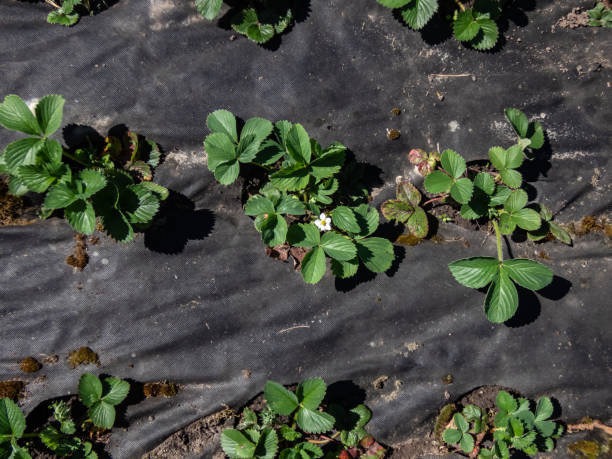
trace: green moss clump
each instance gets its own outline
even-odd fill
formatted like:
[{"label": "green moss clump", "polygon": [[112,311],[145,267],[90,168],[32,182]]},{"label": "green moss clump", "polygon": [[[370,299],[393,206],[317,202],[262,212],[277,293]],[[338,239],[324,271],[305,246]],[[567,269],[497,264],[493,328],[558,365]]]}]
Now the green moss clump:
[{"label": "green moss clump", "polygon": [[153,383],[147,383],[143,385],[143,393],[146,398],[157,397],[171,397],[177,395],[179,390],[177,385],[172,382],[155,382]]},{"label": "green moss clump", "polygon": [[34,373],[38,371],[42,368],[42,366],[35,358],[31,357],[27,357],[20,362],[20,366],[21,370],[25,373]]},{"label": "green moss clump", "polygon": [[597,442],[584,440],[581,440],[568,445],[568,452],[573,455],[577,457],[584,457],[588,459],[597,459],[597,458],[601,452],[600,446]]},{"label": "green moss clump", "polygon": [[94,364],[98,366],[100,365],[99,357],[93,350],[88,347],[82,347],[77,350],[69,352],[68,359],[69,365],[73,369],[82,364]]},{"label": "green moss clump", "polygon": [[11,399],[16,402],[25,386],[24,381],[14,380],[12,381],[0,381],[0,399],[5,398]]},{"label": "green moss clump", "polygon": [[442,435],[446,427],[450,421],[453,415],[457,412],[457,408],[455,404],[447,404],[441,409],[436,421],[434,429],[434,435],[437,440],[441,442],[442,440]]}]

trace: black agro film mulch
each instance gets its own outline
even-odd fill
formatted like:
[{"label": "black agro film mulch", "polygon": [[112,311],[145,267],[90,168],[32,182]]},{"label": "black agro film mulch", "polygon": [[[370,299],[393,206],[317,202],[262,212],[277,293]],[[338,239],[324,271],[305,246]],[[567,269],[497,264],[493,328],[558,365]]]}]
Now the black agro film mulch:
[{"label": "black agro film mulch", "polygon": [[[319,375],[329,383],[348,380],[365,390],[365,403],[374,411],[369,430],[384,444],[397,444],[417,433],[429,431],[448,390],[452,400],[480,385],[497,384],[515,388],[532,399],[545,394],[558,400],[565,421],[588,415],[609,423],[612,417],[610,243],[604,237],[592,235],[574,238],[574,248],[556,242],[538,245],[509,241],[513,255],[535,257],[536,251],[545,250],[556,276],[552,285],[537,293],[522,292],[518,315],[505,325],[489,324],[482,310],[483,293],[457,285],[446,266],[455,258],[495,254],[495,237],[443,224],[446,238],[463,238],[470,242],[424,243],[414,247],[396,246],[397,260],[389,273],[341,282],[328,275],[316,286],[306,285],[290,266],[266,257],[259,235],[241,209],[240,185],[221,187],[207,169],[202,144],[207,114],[224,107],[244,119],[254,116],[299,122],[324,145],[337,140],[350,147],[357,159],[379,168],[372,180],[376,206],[393,195],[396,176],[414,177],[407,155],[410,148],[452,148],[470,159],[486,158],[490,145],[509,146],[515,138],[502,109],[516,106],[543,124],[549,142],[525,171],[531,197],[552,208],[561,223],[610,212],[610,178],[612,42],[609,30],[593,28],[566,29],[552,26],[574,6],[592,7],[593,1],[516,1],[502,25],[504,38],[494,52],[482,53],[467,48],[432,25],[420,34],[406,27],[374,0],[312,0],[300,13],[298,22],[272,46],[261,47],[198,16],[192,1],[124,0],[70,28],[47,24],[45,4],[7,0],[0,2],[0,95],[18,94],[28,101],[55,92],[67,98],[63,123],[90,126],[104,136],[110,127],[121,123],[159,143],[167,154],[155,180],[174,191],[170,203],[153,229],[124,246],[105,238],[89,248],[90,264],[80,273],[63,263],[74,244],[72,228],[57,217],[24,227],[0,227],[0,379],[21,378],[18,363],[23,357],[58,353],[61,363],[43,366],[44,381],[30,383],[22,405],[27,413],[44,400],[76,391],[78,378],[87,368],[71,370],[64,359],[70,350],[88,345],[100,355],[100,372],[138,381],[172,380],[184,386],[175,398],[147,400],[127,407],[122,426],[114,430],[107,451],[116,458],[138,457],[193,420],[220,410],[224,403],[236,409],[261,391],[267,378],[287,384]],[[371,383],[383,374],[389,378],[385,388],[376,390]],[[19,137],[2,129],[0,140],[2,146]],[[399,140],[387,140],[386,128],[400,129]],[[471,74],[464,77],[437,77],[433,74]],[[448,373],[454,378],[450,386],[441,381]],[[549,457],[566,457],[563,447]]]}]

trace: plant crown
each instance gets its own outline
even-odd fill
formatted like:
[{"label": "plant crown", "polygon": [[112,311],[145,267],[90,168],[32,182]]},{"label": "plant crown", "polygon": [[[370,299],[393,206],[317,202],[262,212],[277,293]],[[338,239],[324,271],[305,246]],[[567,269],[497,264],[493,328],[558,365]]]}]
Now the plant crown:
[{"label": "plant crown", "polygon": [[152,177],[152,169],[159,164],[161,153],[156,143],[149,140],[142,140],[137,134],[128,131],[125,139],[107,137],[104,149],[90,144],[88,148],[66,149],[58,141],[48,138],[60,127],[65,99],[58,95],[47,95],[37,103],[34,114],[19,96],[9,94],[0,105],[0,126],[30,135],[8,145],[0,158],[0,171],[9,175],[8,187],[13,195],[22,195],[28,192],[45,193],[44,203],[39,217],[46,218],[56,210],[61,210],[69,224],[79,233],[90,234],[96,229],[96,221],[99,216],[107,235],[120,242],[127,242],[133,239],[135,229],[142,228],[151,221],[158,211],[161,201],[168,196],[168,190],[150,181]]},{"label": "plant crown", "polygon": [[82,440],[76,434],[79,429],[82,437],[88,432],[87,425],[92,423],[96,428],[105,429],[112,429],[115,419],[115,406],[121,403],[129,394],[130,384],[126,381],[111,377],[101,380],[93,374],[86,373],[80,378],[78,390],[79,399],[88,409],[86,418],[75,422],[71,413],[71,409],[64,400],[52,402],[49,407],[55,422],[47,426],[41,431],[37,433],[26,433],[26,418],[20,409],[12,400],[5,398],[0,400],[0,459],[31,459],[27,446],[19,446],[18,441],[38,438],[46,447],[60,457],[67,456],[74,458],[89,459],[98,459],[97,454],[92,449],[92,443]]},{"label": "plant crown", "polygon": [[452,23],[453,33],[456,39],[467,43],[475,49],[483,51],[493,48],[498,40],[499,34],[498,21],[502,11],[502,0],[476,0],[471,8],[467,8],[463,3],[458,0],[377,0],[382,6],[398,9],[405,23],[413,29],[420,30],[428,23],[443,4],[450,12],[446,16]]},{"label": "plant crown", "polygon": [[235,116],[226,110],[217,110],[207,117],[207,126],[213,132],[206,137],[204,144],[208,157],[208,167],[221,184],[228,185],[234,182],[240,173],[241,164],[253,164],[264,170],[268,181],[246,201],[245,213],[255,218],[254,226],[261,234],[263,242],[271,247],[287,244],[308,250],[301,262],[301,273],[307,283],[317,283],[326,272],[326,257],[331,258],[331,269],[335,276],[345,278],[356,275],[360,262],[371,271],[378,273],[388,270],[394,259],[393,245],[386,239],[372,236],[379,226],[379,212],[367,204],[367,190],[358,180],[352,164],[345,166],[346,147],[336,142],[324,149],[314,139],[310,139],[302,125],[279,120],[274,126],[268,119],[256,118],[247,120],[239,135]]},{"label": "plant crown", "polygon": [[[487,413],[472,404],[464,407],[461,413],[456,413],[452,419],[452,426],[445,430],[442,437],[445,443],[458,446],[462,451],[468,454],[478,454],[478,459],[508,459],[512,450],[521,451],[529,455],[534,455],[540,452],[552,451],[555,446],[553,439],[559,437],[563,432],[563,425],[550,420],[553,413],[553,404],[549,398],[543,396],[538,401],[534,412],[528,399],[514,397],[506,391],[500,390],[496,398],[497,412],[492,421]],[[487,436],[491,437],[491,446],[487,448],[481,445]]]},{"label": "plant crown", "polygon": [[264,392],[267,406],[258,415],[248,407],[244,409],[237,429],[225,429],[222,434],[221,443],[224,452],[231,458],[284,459],[347,458],[378,459],[384,457],[385,451],[364,429],[371,417],[371,411],[362,404],[348,410],[339,404],[331,404],[326,412],[321,405],[326,393],[326,385],[321,378],[306,380],[299,384],[294,392],[273,381],[267,381]]},{"label": "plant crown", "polygon": [[[293,11],[286,1],[272,0],[258,0],[250,2],[246,7],[241,9],[231,17],[231,25],[234,31],[246,36],[251,40],[257,43],[266,43],[276,35],[285,31],[289,26],[293,20]],[[221,10],[223,0],[195,0],[196,6],[200,14],[210,21],[216,18]]]},{"label": "plant crown", "polygon": [[475,257],[454,261],[449,266],[451,273],[459,283],[472,288],[481,288],[489,286],[484,305],[486,316],[492,322],[504,322],[514,315],[518,307],[518,294],[515,284],[531,290],[538,290],[549,284],[553,277],[552,271],[541,263],[522,258],[503,261],[501,235],[511,235],[517,228],[527,231],[530,239],[556,238],[571,245],[571,237],[562,227],[552,221],[552,213],[544,206],[540,206],[540,212],[527,207],[528,195],[522,188],[522,176],[518,169],[526,158],[533,158],[533,151],[544,146],[544,132],[539,122],[528,122],[527,118],[520,110],[508,109],[505,113],[518,136],[518,143],[509,148],[493,147],[489,150],[490,170],[468,167],[464,158],[453,150],[444,150],[438,159],[438,154],[427,154],[421,150],[413,150],[409,155],[411,161],[425,177],[424,185],[427,192],[437,197],[421,205],[422,195],[413,184],[406,182],[399,183],[395,200],[386,201],[381,208],[386,218],[406,225],[408,231],[414,238],[424,238],[428,231],[428,220],[422,206],[436,202],[447,202],[460,207],[460,216],[467,220],[486,220],[491,222],[497,237],[498,257]]}]

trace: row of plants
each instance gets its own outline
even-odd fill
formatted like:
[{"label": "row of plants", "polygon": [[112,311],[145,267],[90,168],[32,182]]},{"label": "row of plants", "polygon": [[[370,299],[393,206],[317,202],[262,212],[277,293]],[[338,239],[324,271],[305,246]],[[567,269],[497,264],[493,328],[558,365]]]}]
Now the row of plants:
[{"label": "row of plants", "polygon": [[[503,10],[511,3],[503,0],[477,0],[473,1],[445,0],[377,0],[381,5],[396,10],[406,24],[414,30],[422,30],[436,14],[448,22],[455,38],[477,50],[484,51],[494,48],[500,36],[500,28],[499,23]],[[286,31],[294,20],[295,10],[293,3],[282,0],[250,0],[243,6],[233,8],[230,12],[230,23],[233,30],[260,44],[270,41],[273,37]],[[73,26],[83,14],[91,14],[106,6],[105,0],[44,0],[55,8],[47,17],[49,23]],[[612,27],[612,12],[604,3],[600,2],[588,13],[590,19],[588,25],[593,26]],[[194,0],[198,12],[208,20],[214,20],[220,13],[224,0]]]},{"label": "row of plants", "polygon": [[[242,174],[247,198],[244,207],[266,247],[291,251],[305,282],[313,284],[320,281],[329,267],[335,277],[344,278],[355,276],[361,266],[375,273],[387,272],[395,258],[392,242],[375,234],[379,226],[379,213],[369,202],[369,194],[354,163],[347,161],[347,148],[337,141],[324,148],[308,134],[302,125],[283,121],[274,123],[262,118],[251,118],[239,129],[236,117],[227,110],[217,110],[208,116],[206,123],[211,132],[204,141],[208,167],[221,185],[231,185]],[[504,260],[501,238],[523,230],[534,241],[557,238],[570,245],[571,238],[552,218],[552,213],[543,206],[527,205],[528,198],[519,169],[525,160],[532,160],[544,143],[544,131],[539,122],[530,122],[520,110],[507,109],[506,115],[517,135],[517,143],[507,148],[492,146],[487,161],[469,163],[453,150],[429,153],[412,149],[409,159],[425,177],[424,186],[429,199],[423,204],[423,195],[415,185],[404,181],[398,184],[396,198],[382,203],[381,210],[386,219],[403,225],[410,236],[421,240],[429,234],[429,211],[439,204],[448,204],[458,209],[461,218],[489,225],[496,235],[497,257],[472,257],[451,262],[449,269],[459,283],[472,288],[488,288],[484,306],[487,318],[493,322],[506,322],[518,309],[518,294],[515,284],[530,290],[540,290],[552,281],[553,271],[539,262],[521,258]],[[9,191],[16,195],[32,192],[44,195],[40,218],[62,214],[77,233],[90,234],[100,228],[116,241],[127,242],[151,223],[169,190],[152,181],[154,168],[160,163],[161,153],[158,145],[128,130],[122,139],[110,136],[100,145],[91,142],[85,147],[66,147],[50,137],[61,125],[64,99],[56,94],[43,97],[32,112],[19,96],[9,95],[0,106],[0,125],[29,135],[9,144],[0,158],[0,172],[8,174]]]}]

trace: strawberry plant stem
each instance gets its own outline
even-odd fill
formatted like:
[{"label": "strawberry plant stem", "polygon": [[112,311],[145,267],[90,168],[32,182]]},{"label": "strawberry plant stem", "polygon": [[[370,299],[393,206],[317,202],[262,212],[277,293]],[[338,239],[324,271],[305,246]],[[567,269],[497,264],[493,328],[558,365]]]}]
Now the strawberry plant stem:
[{"label": "strawberry plant stem", "polygon": [[429,200],[424,203],[423,206],[424,206],[431,203],[445,199],[448,195],[446,193],[445,195],[435,198]]},{"label": "strawberry plant stem", "polygon": [[498,260],[503,263],[503,255],[501,241],[501,234],[496,220],[492,220],[493,226],[495,230],[496,234],[497,248],[498,256]]},{"label": "strawberry plant stem", "polygon": [[57,4],[51,0],[45,0],[45,2],[54,7],[58,9],[62,8]]},{"label": "strawberry plant stem", "polygon": [[465,11],[465,7],[459,0],[455,0],[458,5],[462,11]]},{"label": "strawberry plant stem", "polygon": [[63,151],[62,154],[67,157],[73,161],[78,163],[86,167],[89,167],[89,165],[80,160],[71,154],[65,151]]}]

